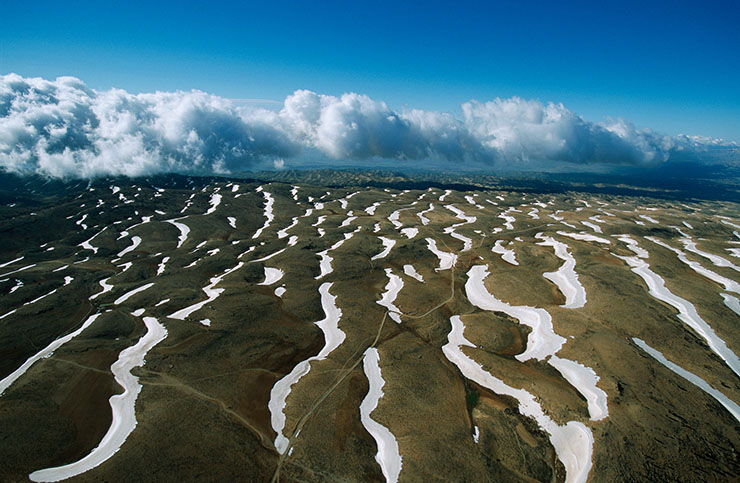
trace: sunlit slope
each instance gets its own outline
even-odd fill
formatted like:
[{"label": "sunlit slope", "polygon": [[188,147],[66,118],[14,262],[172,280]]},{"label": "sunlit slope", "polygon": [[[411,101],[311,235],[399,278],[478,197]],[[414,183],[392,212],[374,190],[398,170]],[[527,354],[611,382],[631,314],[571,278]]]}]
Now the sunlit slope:
[{"label": "sunlit slope", "polygon": [[437,189],[328,188],[314,185],[194,179],[185,184],[156,186],[145,180],[84,185],[56,194],[34,208],[8,207],[0,226],[0,428],[0,480],[176,480],[182,475],[205,480],[292,481],[519,481],[726,480],[740,473],[740,208],[732,203],[678,202],[629,197]]}]

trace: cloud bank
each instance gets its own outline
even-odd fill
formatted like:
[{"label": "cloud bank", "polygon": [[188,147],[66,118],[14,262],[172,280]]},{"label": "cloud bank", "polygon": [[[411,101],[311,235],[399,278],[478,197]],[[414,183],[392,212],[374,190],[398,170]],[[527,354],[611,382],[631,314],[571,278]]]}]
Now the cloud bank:
[{"label": "cloud bank", "polygon": [[74,77],[61,77],[53,81],[10,74],[0,77],[0,170],[22,174],[38,174],[55,177],[135,176],[169,172],[193,174],[228,173],[267,165],[281,167],[310,154],[344,163],[348,161],[397,160],[423,167],[426,161],[479,164],[499,168],[514,168],[534,163],[541,167],[570,165],[657,166],[677,159],[700,163],[712,159],[713,149],[738,147],[711,139],[664,136],[619,119],[601,123],[588,122],[560,104],[513,98],[481,103],[473,100],[462,105],[462,119],[443,112],[408,109],[397,111],[365,95],[350,93],[335,97],[300,89],[286,98],[279,111],[256,108],[198,91],[131,94],[123,90],[95,91]]}]

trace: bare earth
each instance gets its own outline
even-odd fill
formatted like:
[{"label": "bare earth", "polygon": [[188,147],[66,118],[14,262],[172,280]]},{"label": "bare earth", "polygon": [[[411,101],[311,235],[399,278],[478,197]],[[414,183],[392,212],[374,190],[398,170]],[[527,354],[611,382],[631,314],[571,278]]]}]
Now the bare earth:
[{"label": "bare earth", "polygon": [[[648,198],[574,193],[542,194],[489,190],[463,191],[436,189],[329,188],[315,185],[197,179],[155,187],[145,180],[100,182],[51,196],[38,206],[3,208],[0,228],[0,372],[0,481],[26,481],[33,472],[79,461],[100,444],[114,420],[108,398],[124,391],[110,370],[122,352],[148,333],[142,317],[155,317],[168,334],[145,354],[145,364],[132,370],[142,388],[135,402],[135,426],[119,449],[103,463],[72,478],[81,481],[386,481],[377,445],[359,411],[370,387],[362,362],[367,348],[376,347],[384,387],[370,418],[387,429],[397,443],[401,481],[578,481],[563,463],[546,428],[523,413],[521,402],[463,374],[442,348],[451,341],[451,317],[460,316],[468,345],[459,349],[485,372],[512,388],[530,393],[553,424],[582,423],[594,440],[586,461],[588,481],[730,481],[740,476],[740,422],[730,409],[740,403],[740,377],[726,354],[740,354],[740,316],[721,294],[740,299],[740,206],[727,202],[679,202]],[[519,357],[535,339],[535,329],[504,311],[481,309],[470,296],[471,268],[486,266],[485,290],[504,304],[545,309],[561,347],[539,359]],[[290,387],[282,410],[287,450],[279,453],[270,402],[274,385],[305,360],[318,355],[338,329],[342,341]],[[542,275],[564,265],[542,236],[565,244],[587,301],[581,308],[566,308],[565,290]],[[572,383],[550,361],[555,353],[597,376],[595,392],[605,394],[608,416],[593,419],[584,393],[587,383]],[[662,290],[691,307],[712,333],[700,333],[632,267],[641,262],[664,283]],[[318,288],[327,281],[341,315],[332,334],[314,323],[327,318]],[[730,406],[638,347],[637,338],[726,398]],[[60,338],[77,331],[92,314],[100,314],[88,327],[17,374],[22,366]],[[391,285],[388,270],[403,282],[391,309],[378,303]],[[453,268],[442,269],[427,240],[456,259]],[[516,266],[492,250],[498,241],[516,257]],[[283,271],[279,281],[264,286],[266,267]],[[331,257],[331,271],[320,278],[320,251]],[[182,320],[170,315],[210,298]],[[385,249],[381,236],[396,241],[386,256],[373,259]],[[154,284],[115,305],[124,294],[150,283]],[[404,265],[412,265],[424,282],[405,274]],[[266,192],[274,200],[267,225]],[[728,352],[715,350],[712,340],[720,340]],[[122,256],[137,236],[142,242]],[[168,219],[186,225],[187,234]]]}]

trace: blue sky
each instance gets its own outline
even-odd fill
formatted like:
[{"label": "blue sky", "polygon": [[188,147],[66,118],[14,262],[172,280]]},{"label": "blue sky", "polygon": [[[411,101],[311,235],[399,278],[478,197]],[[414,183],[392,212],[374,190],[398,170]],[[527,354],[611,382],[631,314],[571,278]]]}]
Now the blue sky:
[{"label": "blue sky", "polygon": [[512,96],[560,102],[588,120],[599,121],[607,116],[621,117],[660,132],[706,135],[740,142],[740,4],[736,2],[611,2],[600,6],[593,2],[428,2],[279,2],[36,2],[4,0],[0,22],[0,72],[51,78],[73,74],[95,89],[121,88],[134,92],[196,88],[225,97],[282,100],[297,88],[335,95],[353,91],[386,101],[393,108],[411,107],[456,112],[462,102]]}]

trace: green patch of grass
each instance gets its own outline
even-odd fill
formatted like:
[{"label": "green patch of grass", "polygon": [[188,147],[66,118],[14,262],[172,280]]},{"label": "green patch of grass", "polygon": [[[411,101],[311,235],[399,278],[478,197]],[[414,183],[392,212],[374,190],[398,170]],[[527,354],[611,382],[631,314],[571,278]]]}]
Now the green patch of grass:
[{"label": "green patch of grass", "polygon": [[468,389],[466,392],[466,401],[468,410],[472,410],[477,404],[479,400],[479,392],[474,389]]}]

